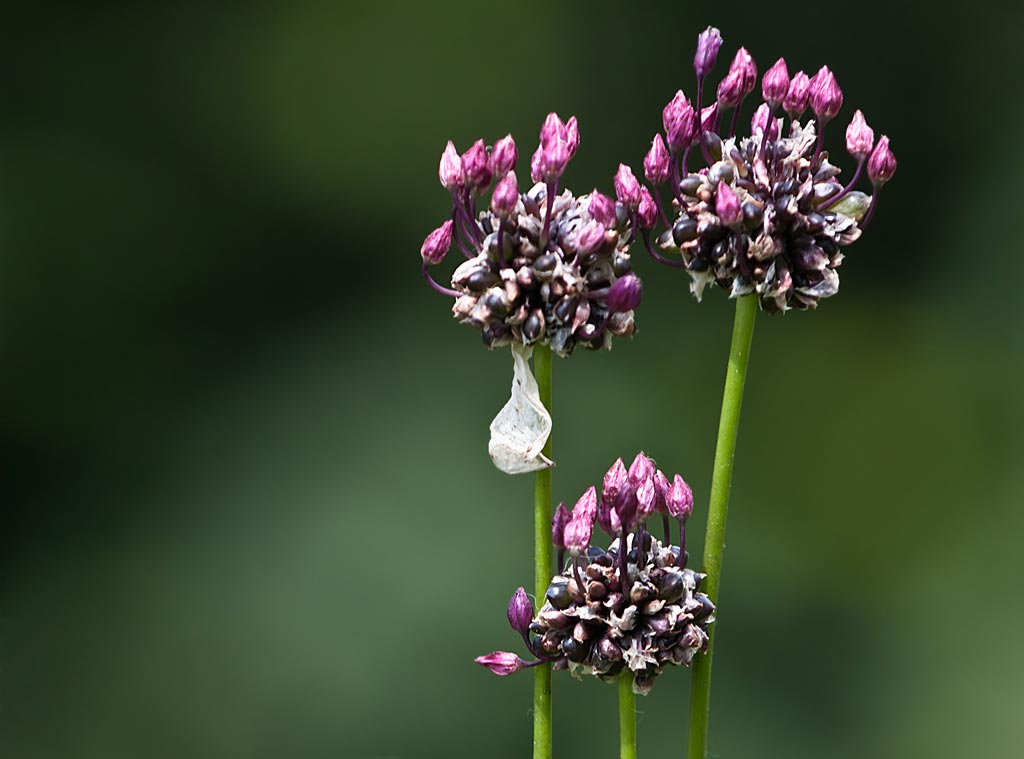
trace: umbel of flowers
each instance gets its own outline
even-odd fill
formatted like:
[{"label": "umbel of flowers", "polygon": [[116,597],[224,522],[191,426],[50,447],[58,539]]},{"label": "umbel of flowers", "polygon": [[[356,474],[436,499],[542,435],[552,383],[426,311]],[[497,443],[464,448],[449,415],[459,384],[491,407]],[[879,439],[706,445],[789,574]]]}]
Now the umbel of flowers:
[{"label": "umbel of flowers", "polygon": [[[634,311],[642,297],[642,283],[632,271],[629,248],[633,240],[641,187],[630,171],[628,179],[615,178],[617,190],[623,180],[630,184],[628,197],[617,202],[596,190],[581,197],[560,188],[562,176],[580,141],[576,117],[565,122],[551,112],[540,130],[540,144],[530,162],[531,187],[522,193],[514,169],[518,156],[515,140],[509,134],[489,149],[481,139],[460,156],[450,140],[440,159],[439,179],[454,201],[450,219],[428,235],[421,248],[424,277],[435,290],[454,299],[453,314],[460,322],[479,328],[485,345],[492,348],[512,344],[544,344],[560,355],[569,355],[578,343],[591,349],[609,348],[613,337],[634,333]],[[453,273],[450,289],[433,280],[428,267],[442,263],[454,242],[465,258]],[[483,209],[477,209],[493,185],[493,192]]]},{"label": "umbel of flowers", "polygon": [[[723,41],[717,29],[709,28],[700,35],[694,63],[697,77],[696,101],[692,103],[680,90],[663,110],[664,136],[656,134],[643,164],[664,229],[652,247],[649,233],[643,233],[651,254],[661,262],[686,269],[692,279],[691,290],[698,299],[709,282],[727,289],[733,298],[756,292],[762,309],[770,312],[812,308],[838,291],[843,248],[858,239],[875,212],[880,188],[893,177],[897,163],[885,135],[878,140],[858,109],[846,128],[846,150],[857,163],[851,179],[844,184],[824,144],[825,127],[839,114],[844,96],[832,72],[824,65],[812,78],[801,71],[791,76],[782,57],[761,78],[762,103],[755,110],[748,135],[737,134],[742,105],[757,85],[757,68],[750,54],[741,47],[717,88],[715,102],[703,106],[704,85]],[[871,196],[855,189],[865,169],[873,189]],[[659,190],[665,184],[672,199],[666,214]],[[688,164],[695,153],[705,167],[692,172]],[[801,122],[808,107],[814,116]]]},{"label": "umbel of flowers", "polygon": [[[475,659],[496,674],[505,675],[544,662],[552,662],[555,669],[567,669],[575,676],[592,675],[611,682],[627,670],[631,672],[633,692],[648,694],[656,677],[669,665],[689,666],[694,656],[706,648],[715,607],[699,589],[705,576],[686,568],[685,525],[694,505],[691,489],[678,474],[671,480],[641,452],[627,470],[620,457],[605,475],[600,498],[595,487],[588,488],[570,513],[562,503],[553,518],[552,537],[562,571],[554,577],[536,614],[524,588],[517,589],[508,606],[508,620],[535,659],[528,661],[511,652],[497,652]],[[613,539],[607,549],[591,544],[594,522]],[[661,540],[646,528],[656,514],[661,516]],[[672,544],[671,521],[679,523],[679,542]]]}]

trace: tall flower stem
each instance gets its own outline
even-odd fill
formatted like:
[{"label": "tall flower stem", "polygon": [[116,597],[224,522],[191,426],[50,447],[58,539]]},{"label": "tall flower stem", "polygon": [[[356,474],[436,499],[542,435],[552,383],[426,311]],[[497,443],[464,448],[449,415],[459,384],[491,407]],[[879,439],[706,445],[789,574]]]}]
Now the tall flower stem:
[{"label": "tall flower stem", "polygon": [[620,759],[636,759],[637,755],[636,746],[636,697],[632,689],[633,673],[626,667],[618,679],[619,720],[620,750]]},{"label": "tall flower stem", "polygon": [[[552,576],[552,547],[551,525],[552,519],[551,496],[551,469],[543,469],[536,472],[535,491],[535,586],[538,607],[542,604]],[[534,702],[533,706],[534,730],[533,759],[550,759],[552,750],[552,722],[551,665],[546,663],[534,668]],[[533,348],[534,372],[538,384],[540,399],[550,414],[552,406],[552,360],[550,347],[538,344]],[[552,452],[552,444],[550,436],[542,452],[550,459]]]},{"label": "tall flower stem", "polygon": [[[718,606],[726,522],[741,405],[758,302],[757,294],[741,297],[737,302],[717,440],[703,561],[703,571],[708,575],[702,589]],[[695,657],[692,678],[688,759],[706,759],[707,752],[713,646],[716,625],[712,625],[709,631],[708,651],[705,655]]]}]

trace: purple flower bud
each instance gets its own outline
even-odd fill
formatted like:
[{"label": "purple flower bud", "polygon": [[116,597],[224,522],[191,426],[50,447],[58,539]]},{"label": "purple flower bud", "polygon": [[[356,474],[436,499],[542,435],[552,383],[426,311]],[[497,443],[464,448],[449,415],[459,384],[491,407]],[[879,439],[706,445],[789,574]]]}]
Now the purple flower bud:
[{"label": "purple flower bud", "polygon": [[576,250],[581,254],[585,255],[590,253],[599,248],[604,242],[606,229],[602,224],[592,219],[583,226],[577,233],[575,241]]},{"label": "purple flower bud", "polygon": [[670,166],[670,157],[660,132],[653,137],[651,148],[643,160],[645,177],[655,186],[661,185],[668,178]]},{"label": "purple flower bud", "polygon": [[560,549],[565,549],[564,534],[565,528],[570,520],[570,513],[564,502],[560,503],[554,514],[552,522],[552,542],[554,547]]},{"label": "purple flower bud", "polygon": [[655,510],[659,513],[668,514],[667,507],[667,496],[671,486],[665,474],[660,469],[655,472],[654,482],[656,489],[656,499]]},{"label": "purple flower bud", "polygon": [[668,104],[663,108],[663,124],[668,141],[668,146],[672,153],[676,153],[690,144],[696,131],[696,116],[693,108],[680,89]]},{"label": "purple flower bud", "polygon": [[440,183],[448,190],[454,192],[462,187],[464,180],[461,160],[454,146],[453,142],[449,140],[446,147],[441,156],[439,167],[439,175]]},{"label": "purple flower bud", "polygon": [[613,506],[614,511],[618,517],[621,526],[628,530],[633,528],[639,506],[635,486],[628,481],[618,493]]},{"label": "purple flower bud", "polygon": [[895,172],[897,163],[894,155],[889,147],[889,140],[888,136],[881,136],[868,161],[868,174],[873,184],[877,187],[889,181]]},{"label": "purple flower bud", "polygon": [[783,108],[791,118],[797,118],[802,115],[808,105],[810,94],[810,79],[803,71],[799,71],[791,80],[788,91],[783,101]]},{"label": "purple flower bud", "polygon": [[609,290],[607,297],[608,308],[610,314],[627,312],[639,307],[642,297],[642,282],[634,273],[630,272],[616,280]]},{"label": "purple flower bud", "polygon": [[594,189],[590,197],[589,211],[591,218],[606,228],[614,228],[617,222],[616,215],[615,201],[597,190]]},{"label": "purple flower bud", "polygon": [[657,501],[657,492],[655,478],[651,477],[642,482],[636,489],[636,494],[638,506],[637,517],[639,521],[646,521],[655,510]]},{"label": "purple flower bud", "polygon": [[756,87],[757,71],[756,65],[746,48],[740,48],[736,54],[725,78],[720,82],[717,93],[718,102],[724,107],[735,107]]},{"label": "purple flower bud", "polygon": [[605,475],[603,479],[602,501],[611,504],[616,498],[619,491],[628,481],[628,472],[620,456]]},{"label": "purple flower bud", "polygon": [[518,153],[516,144],[511,134],[509,134],[497,141],[494,146],[491,156],[491,165],[494,176],[500,178],[504,176],[513,169],[518,159]]},{"label": "purple flower bud", "polygon": [[587,489],[574,506],[572,513],[572,519],[583,519],[592,524],[597,514],[598,502],[596,489],[592,486]]},{"label": "purple flower bud", "polygon": [[[564,171],[570,157],[567,144],[564,140],[555,140],[546,146],[542,144],[535,155],[535,159],[539,155],[538,161],[539,171],[539,178],[534,177],[534,181],[551,181],[560,177]],[[531,161],[531,172],[535,166]]]},{"label": "purple flower bud", "polygon": [[810,101],[812,109],[820,121],[824,122],[834,117],[840,111],[843,101],[843,94],[836,81],[835,77],[827,66],[823,66],[810,81]]},{"label": "purple flower bud", "polygon": [[614,186],[618,200],[632,210],[634,210],[638,207],[641,195],[640,190],[640,185],[633,173],[630,167],[620,163],[618,170],[614,178]]},{"label": "purple flower bud", "polygon": [[778,125],[778,121],[773,117],[770,106],[766,103],[762,103],[758,108],[751,120],[751,132],[752,134],[759,130],[763,131],[766,139],[773,142],[778,136],[779,132]]},{"label": "purple flower bud", "polygon": [[520,587],[515,592],[508,603],[507,612],[508,620],[512,629],[521,634],[525,634],[528,630],[533,616],[533,606],[524,588]]},{"label": "purple flower bud", "polygon": [[629,480],[636,486],[649,479],[653,478],[656,472],[656,468],[654,462],[642,452],[639,452],[634,459],[628,470]]},{"label": "purple flower bud", "polygon": [[706,132],[714,131],[719,111],[719,105],[717,101],[701,110],[701,122],[702,130]]},{"label": "purple flower bud", "polygon": [[531,177],[532,181],[536,183],[544,181],[544,178],[542,162],[544,153],[543,152],[543,147],[541,146],[532,154],[530,163]]},{"label": "purple flower bud", "polygon": [[574,156],[577,151],[580,141],[580,136],[576,117],[572,115],[566,124],[566,141],[568,150],[570,157]]},{"label": "purple flower bud", "polygon": [[779,106],[785,98],[789,90],[790,80],[786,63],[783,57],[778,60],[762,77],[762,93],[765,100],[774,108]]},{"label": "purple flower bud", "polygon": [[849,153],[858,158],[863,158],[871,154],[874,143],[874,132],[867,123],[861,111],[857,109],[846,131],[846,145]]},{"label": "purple flower bud", "polygon": [[689,485],[682,479],[680,475],[676,474],[672,484],[666,494],[666,508],[669,514],[681,522],[686,522],[693,510],[693,495]]},{"label": "purple flower bud", "polygon": [[722,38],[718,29],[710,26],[699,35],[696,52],[694,59],[694,66],[698,79],[706,76],[714,66],[719,49],[722,43]]},{"label": "purple flower bud", "polygon": [[514,171],[510,171],[496,184],[491,200],[491,208],[499,216],[506,217],[513,213],[519,198],[519,193],[516,175]]},{"label": "purple flower bud", "polygon": [[597,521],[598,525],[603,532],[613,536],[617,534],[621,529],[621,523],[617,514],[614,509],[614,499],[606,499],[602,497],[597,516]]},{"label": "purple flower bud", "polygon": [[652,229],[657,219],[657,206],[653,197],[647,187],[641,187],[641,199],[638,208],[638,223],[641,228],[646,229]]},{"label": "purple flower bud", "polygon": [[731,227],[742,221],[743,216],[741,207],[738,199],[735,193],[726,181],[720,181],[717,187],[715,198],[715,210],[723,225]]},{"label": "purple flower bud", "polygon": [[467,183],[474,192],[481,195],[490,186],[492,175],[489,158],[483,139],[477,141],[461,156],[462,169]]},{"label": "purple flower bud", "polygon": [[421,255],[424,262],[429,265],[439,264],[443,261],[450,248],[452,242],[453,226],[452,220],[448,220],[428,235],[421,247]]},{"label": "purple flower bud", "polygon": [[526,662],[513,653],[507,652],[495,652],[484,656],[478,657],[473,661],[487,668],[493,673],[500,676],[510,675],[526,666]]},{"label": "purple flower bud", "polygon": [[555,112],[550,112],[546,118],[541,128],[539,137],[542,146],[547,146],[556,141],[566,142],[567,138],[566,126]]},{"label": "purple flower bud", "polygon": [[564,536],[566,547],[569,551],[571,556],[575,558],[586,552],[591,540],[593,525],[593,520],[587,518],[587,514],[571,518],[565,529]]}]

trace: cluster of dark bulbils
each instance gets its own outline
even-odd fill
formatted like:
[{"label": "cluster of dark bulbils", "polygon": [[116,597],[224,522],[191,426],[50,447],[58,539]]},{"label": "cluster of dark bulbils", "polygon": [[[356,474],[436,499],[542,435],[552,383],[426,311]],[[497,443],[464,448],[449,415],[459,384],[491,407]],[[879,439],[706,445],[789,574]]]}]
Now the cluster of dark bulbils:
[{"label": "cluster of dark bulbils", "polygon": [[[552,534],[562,572],[554,576],[537,613],[523,588],[517,589],[506,610],[510,624],[521,636],[535,660],[525,661],[511,652],[494,652],[475,661],[501,676],[548,661],[556,669],[567,669],[575,676],[591,675],[610,682],[627,670],[632,673],[634,693],[648,694],[657,676],[669,665],[689,666],[696,654],[707,650],[709,625],[714,621],[715,606],[699,589],[705,576],[686,567],[685,523],[692,511],[692,490],[678,474],[671,481],[641,452],[627,470],[620,458],[605,475],[600,500],[595,487],[588,488],[570,513],[561,503],[553,519]],[[607,550],[590,544],[594,522],[614,539]],[[662,516],[664,540],[658,540],[647,530],[647,522],[655,513]],[[671,545],[670,517],[680,524],[679,545]]]},{"label": "cluster of dark bulbils", "polygon": [[[857,161],[856,171],[846,186],[837,179],[841,169],[832,164],[823,142],[825,126],[839,113],[844,97],[831,71],[824,66],[811,78],[802,71],[791,77],[782,57],[761,78],[763,101],[752,117],[749,137],[736,134],[742,102],[756,88],[757,68],[749,53],[741,47],[718,88],[715,103],[702,107],[705,80],[715,62],[722,40],[718,30],[710,27],[700,35],[694,63],[697,76],[696,107],[679,91],[663,110],[664,140],[658,132],[644,161],[645,176],[654,187],[653,197],[665,230],[651,243],[651,233],[643,231],[651,255],[663,263],[688,270],[692,292],[699,299],[708,282],[727,289],[733,298],[756,292],[763,309],[770,312],[815,308],[819,300],[838,292],[842,248],[858,239],[874,214],[880,189],[893,175],[897,164],[886,136],[876,140],[861,111],[856,111],[846,131],[846,149]],[[658,187],[666,183],[672,193],[671,218],[663,212]],[[854,189],[865,168],[874,190],[872,197]],[[706,167],[695,172],[687,169],[691,151],[701,152]],[[804,123],[799,120],[809,106],[815,118]],[[781,108],[790,119],[787,131],[784,116],[776,116]],[[723,116],[730,108],[733,114],[727,126]]]},{"label": "cluster of dark bulbils", "polygon": [[[512,344],[546,344],[559,355],[569,355],[578,343],[590,349],[609,348],[613,337],[634,334],[634,312],[642,297],[642,281],[632,273],[629,248],[634,236],[628,208],[597,191],[578,197],[567,190],[558,193],[561,176],[580,143],[575,116],[564,122],[554,112],[547,117],[540,133],[540,144],[531,161],[532,188],[521,194],[514,169],[519,154],[511,134],[500,140],[490,150],[481,139],[460,156],[450,141],[440,159],[439,181],[453,195],[452,217],[427,237],[421,249],[424,277],[436,291],[456,299],[452,310],[457,320],[480,329],[484,343],[491,348]],[[454,271],[451,289],[434,282],[427,267],[442,262],[454,241],[467,259]],[[485,194],[496,181],[488,208],[477,212],[477,199]]]}]

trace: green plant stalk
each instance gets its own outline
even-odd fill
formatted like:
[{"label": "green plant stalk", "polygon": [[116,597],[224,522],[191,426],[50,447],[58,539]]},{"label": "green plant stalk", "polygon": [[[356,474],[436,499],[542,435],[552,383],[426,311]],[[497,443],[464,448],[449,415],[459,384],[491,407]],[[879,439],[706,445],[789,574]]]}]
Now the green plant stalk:
[{"label": "green plant stalk", "polygon": [[[737,302],[716,448],[702,570],[708,575],[701,589],[718,605],[726,522],[741,405],[758,302],[757,295],[748,295],[740,298]],[[713,647],[717,623],[710,627],[707,654],[695,656],[692,675],[688,759],[706,759],[707,753]]]},{"label": "green plant stalk", "polygon": [[[535,489],[535,589],[538,607],[542,604],[552,576],[552,555],[551,526],[552,518],[551,495],[551,469],[543,469],[536,472]],[[550,759],[552,752],[552,724],[551,665],[546,663],[534,667],[534,701],[533,708],[534,724],[533,759]],[[540,399],[546,409],[552,413],[551,351],[548,346],[538,344],[533,348],[534,374],[538,384]],[[552,444],[550,436],[542,452],[550,459],[552,452]]]},{"label": "green plant stalk", "polygon": [[632,690],[633,672],[626,667],[618,679],[619,720],[620,759],[636,759],[637,754],[636,747],[636,697]]}]

